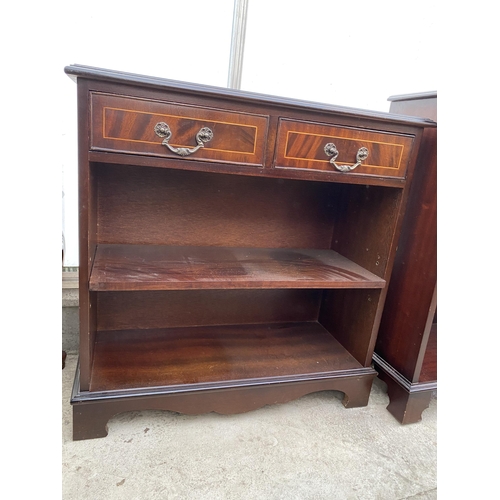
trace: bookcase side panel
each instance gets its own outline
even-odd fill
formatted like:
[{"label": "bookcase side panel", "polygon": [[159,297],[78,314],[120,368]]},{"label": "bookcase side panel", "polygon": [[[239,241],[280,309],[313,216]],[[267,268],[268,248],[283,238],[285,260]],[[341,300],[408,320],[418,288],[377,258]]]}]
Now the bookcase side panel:
[{"label": "bookcase side panel", "polygon": [[87,131],[90,123],[89,94],[87,80],[80,80],[77,87],[78,97],[78,186],[79,208],[79,340],[80,390],[88,390],[90,382],[96,326],[96,298],[94,294],[90,293],[88,285],[97,243],[97,180],[88,160],[89,140]]}]

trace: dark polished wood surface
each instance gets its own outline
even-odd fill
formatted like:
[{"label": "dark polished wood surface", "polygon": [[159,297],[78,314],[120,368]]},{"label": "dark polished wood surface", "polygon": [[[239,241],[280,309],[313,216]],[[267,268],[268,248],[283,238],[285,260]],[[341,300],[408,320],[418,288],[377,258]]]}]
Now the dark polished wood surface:
[{"label": "dark polished wood surface", "polygon": [[386,282],[332,250],[302,249],[273,249],[251,248],[163,246],[155,245],[98,245],[92,273],[89,284],[89,289],[95,291],[118,290],[176,290],[189,289],[274,288],[382,288]]},{"label": "dark polished wood surface", "polygon": [[97,329],[101,331],[135,329],[166,328],[186,326],[243,324],[260,323],[317,321],[323,291],[318,289],[234,289],[230,290],[189,290],[110,292],[98,292],[97,297],[97,307],[99,311],[97,319]]},{"label": "dark polished wood surface", "polygon": [[66,74],[78,83],[83,80],[90,80],[96,82],[101,82],[123,84],[135,89],[157,89],[162,92],[171,91],[179,91],[186,95],[196,95],[202,93],[205,99],[211,96],[222,97],[226,102],[246,100],[254,106],[260,105],[269,106],[279,105],[285,108],[289,106],[304,111],[313,110],[314,113],[323,113],[327,115],[333,113],[339,113],[359,119],[375,119],[387,123],[413,125],[411,124],[433,126],[432,120],[424,120],[410,116],[404,117],[388,113],[340,106],[331,104],[300,100],[279,96],[262,94],[219,87],[152,76],[119,71],[78,64],[72,64],[64,68]]},{"label": "dark polished wood surface", "polygon": [[324,150],[325,144],[334,143],[339,153],[336,163],[343,165],[354,165],[356,161],[356,155],[360,147],[367,147],[369,154],[367,160],[346,175],[358,175],[363,174],[404,178],[405,172],[413,141],[413,136],[393,135],[364,129],[340,127],[318,123],[290,121],[281,119],[279,124],[278,135],[277,153],[275,163],[276,167],[299,168],[337,172],[335,166],[331,164]]},{"label": "dark polished wood surface", "polygon": [[361,368],[359,364],[319,323],[276,323],[278,324],[220,326],[104,332],[98,334],[91,386],[92,391],[128,389],[136,387],[174,386],[195,385],[245,380],[264,383],[290,376],[307,376],[311,378],[327,373]]},{"label": "dark polished wood surface", "polygon": [[437,324],[433,324],[428,338],[421,370],[419,380],[421,382],[437,382]]},{"label": "dark polished wood surface", "polygon": [[[118,412],[141,409],[164,409],[192,414],[205,412],[236,413],[291,399],[319,390],[342,390],[346,407],[366,406],[375,372],[371,366],[372,357],[411,180],[424,130],[436,127],[433,121],[253,94],[79,66],[65,68],[78,82],[80,217],[80,360],[72,397],[75,439],[104,436],[107,419]],[[336,139],[349,157],[357,147],[372,147],[374,164],[346,173],[330,170],[329,156],[322,159],[323,139]],[[192,136],[201,125],[214,127],[214,138],[203,149],[184,157],[166,151],[150,127],[159,120],[171,123],[171,145],[193,147]],[[294,125],[288,132],[305,135],[305,143],[278,130],[284,122]],[[299,158],[322,166],[306,169]]]},{"label": "dark polished wood surface", "polygon": [[268,248],[306,248],[329,249],[332,236],[336,201],[339,197],[337,185],[280,179],[272,179],[167,169],[114,165],[92,164],[91,169],[98,179],[99,197],[96,201],[98,205],[98,231],[99,243],[122,244],[175,245]]},{"label": "dark polished wood surface", "polygon": [[94,118],[91,137],[91,149],[96,150],[136,153],[166,157],[179,158],[162,144],[162,138],[155,134],[155,124],[162,122],[168,125],[172,134],[168,144],[174,147],[196,147],[196,134],[204,127],[208,127],[213,132],[213,136],[196,155],[197,160],[239,163],[259,166],[263,164],[269,117],[246,113],[239,113],[197,106],[188,106],[180,104],[95,93],[92,97],[92,114]]},{"label": "dark polished wood surface", "polygon": [[132,410],[166,410],[191,415],[212,412],[223,414],[233,414],[251,411],[270,404],[282,404],[301,397],[312,392],[325,391],[339,391],[344,393],[343,405],[347,408],[363,407],[367,405],[371,386],[376,372],[370,368],[353,371],[350,376],[347,372],[336,372],[337,376],[305,380],[300,378],[296,381],[285,381],[273,383],[242,385],[228,388],[173,392],[165,392],[161,389],[147,388],[136,390],[125,390],[112,393],[78,393],[79,379],[79,371],[76,372],[72,401],[73,405],[73,439],[78,440],[105,437],[108,433],[107,422],[114,415]]},{"label": "dark polished wood surface", "polygon": [[[379,363],[375,366],[384,373],[384,380],[391,386],[390,393],[392,401],[388,408],[402,423],[412,423],[421,420],[421,413],[427,406],[432,394],[437,388],[437,326],[434,322],[437,304],[437,129],[425,129],[415,172],[409,194],[408,204],[398,245],[391,281],[387,290],[387,297],[375,349]],[[426,92],[420,94],[389,97],[391,112],[437,119],[437,93]]]},{"label": "dark polished wood surface", "polygon": [[391,364],[410,381],[415,382],[419,380],[419,373],[422,360],[419,349],[414,348],[426,343],[436,308],[435,300],[437,277],[437,186],[436,131],[432,130],[425,137],[419,161],[421,166],[413,182],[410,192],[410,198],[395,260],[393,273],[379,333],[377,352],[387,360],[391,359]]}]

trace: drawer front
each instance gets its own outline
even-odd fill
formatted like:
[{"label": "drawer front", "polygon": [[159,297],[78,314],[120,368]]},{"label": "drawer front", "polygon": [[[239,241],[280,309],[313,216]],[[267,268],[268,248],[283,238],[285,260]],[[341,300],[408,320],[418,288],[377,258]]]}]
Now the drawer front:
[{"label": "drawer front", "polygon": [[[346,127],[281,119],[279,125],[277,151],[275,161],[275,168],[291,168],[335,172],[341,175],[371,175],[404,178],[411,151],[414,137]],[[329,162],[332,156],[328,156],[324,149],[327,144],[334,144],[339,155],[334,160],[339,167],[346,166],[353,167],[357,162],[357,155],[360,148],[368,148],[368,157],[352,170],[342,172],[333,164]]]},{"label": "drawer front", "polygon": [[[224,162],[261,166],[263,162],[268,125],[268,116],[263,116],[181,104],[105,94],[95,93],[91,96],[92,119],[91,150],[109,151],[174,158],[185,158],[203,161]],[[209,128],[213,135],[209,141],[195,151],[186,153],[186,149],[194,150],[198,144],[197,135],[205,126]],[[154,129],[158,123],[168,124],[171,135],[165,138],[165,128]],[[173,152],[161,143],[166,139],[171,147],[179,152]]]}]

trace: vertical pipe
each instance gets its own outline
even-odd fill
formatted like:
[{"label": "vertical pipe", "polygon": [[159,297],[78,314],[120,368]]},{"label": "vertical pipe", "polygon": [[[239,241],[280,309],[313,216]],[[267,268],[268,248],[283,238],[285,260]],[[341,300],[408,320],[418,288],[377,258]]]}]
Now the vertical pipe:
[{"label": "vertical pipe", "polygon": [[246,24],[247,16],[248,0],[234,0],[233,22],[231,43],[231,47],[228,76],[227,88],[240,89],[241,87],[241,79],[243,63],[243,59],[245,36]]}]

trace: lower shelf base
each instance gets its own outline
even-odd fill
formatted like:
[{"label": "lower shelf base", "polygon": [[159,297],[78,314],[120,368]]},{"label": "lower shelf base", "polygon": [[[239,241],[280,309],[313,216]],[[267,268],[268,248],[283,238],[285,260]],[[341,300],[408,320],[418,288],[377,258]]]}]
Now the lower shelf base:
[{"label": "lower shelf base", "polygon": [[[328,390],[340,391],[344,393],[343,405],[347,408],[367,406],[373,380],[377,375],[375,371],[369,368],[363,368],[359,375],[339,376],[317,380],[312,380],[221,389],[163,394],[155,394],[126,397],[103,397],[102,393],[94,395],[88,393],[80,394],[74,389],[72,398],[73,412],[73,440],[80,440],[104,437],[108,434],[107,424],[110,418],[117,414],[129,411],[152,410],[164,410],[193,415],[214,412],[222,414],[231,414],[242,413],[257,409],[267,405],[288,402],[313,392]],[[79,387],[79,372],[77,371],[74,388]]]},{"label": "lower shelf base", "polygon": [[390,402],[386,409],[402,424],[408,424],[420,422],[422,418],[423,411],[428,408],[432,397],[437,389],[437,382],[427,383],[419,383],[413,384],[406,380],[382,359],[375,354],[374,359],[375,368],[379,371],[378,377],[387,384]]}]

